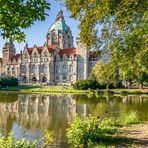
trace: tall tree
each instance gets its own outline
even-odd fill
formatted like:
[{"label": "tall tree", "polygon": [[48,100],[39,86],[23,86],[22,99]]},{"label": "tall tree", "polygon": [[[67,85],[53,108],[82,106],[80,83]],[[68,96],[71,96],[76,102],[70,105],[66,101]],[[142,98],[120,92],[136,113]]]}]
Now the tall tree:
[{"label": "tall tree", "polygon": [[20,41],[24,40],[25,36],[24,31],[23,33],[22,29],[25,29],[31,26],[34,22],[38,20],[41,21],[45,20],[46,15],[46,10],[50,10],[49,9],[50,4],[45,0],[0,0],[0,35],[5,38],[11,38],[20,42]]},{"label": "tall tree", "polygon": [[106,24],[108,24],[112,21],[112,25],[110,25],[118,30],[128,30],[132,27],[136,25],[140,22],[144,15],[148,10],[148,1],[146,0],[76,0],[70,1],[72,0],[66,0],[66,5],[68,9],[72,13],[72,17],[80,20],[80,31],[81,29],[80,35],[82,39],[82,41],[87,44],[86,45],[90,46],[94,45],[99,38],[98,33],[100,34],[101,30],[98,25],[101,24],[102,31],[106,30]]},{"label": "tall tree", "polygon": [[93,68],[93,73],[98,83],[106,84],[106,89],[110,88],[109,87],[109,85],[110,83],[115,81],[116,77],[116,70],[114,65],[111,64],[113,63],[108,63],[101,61],[99,61]]},{"label": "tall tree", "polygon": [[128,30],[121,33],[115,38],[114,38],[112,43],[110,44],[109,49],[111,51],[112,57],[112,61],[115,63],[113,64],[119,65],[119,68],[122,79],[127,80],[132,80],[140,83],[140,87],[142,87],[143,82],[146,81],[147,81],[148,77],[148,16],[145,12],[145,14],[141,20],[141,22],[134,27],[134,29],[129,32]]}]

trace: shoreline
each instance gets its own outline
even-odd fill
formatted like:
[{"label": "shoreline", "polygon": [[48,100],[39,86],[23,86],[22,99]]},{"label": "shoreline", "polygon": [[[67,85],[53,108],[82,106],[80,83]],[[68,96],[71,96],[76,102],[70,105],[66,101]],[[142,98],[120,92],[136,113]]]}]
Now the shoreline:
[{"label": "shoreline", "polygon": [[44,94],[48,93],[57,94],[63,93],[61,94],[90,94],[88,93],[101,94],[111,95],[115,94],[119,95],[119,94],[124,96],[132,94],[139,95],[144,95],[142,94],[148,95],[148,89],[108,89],[110,90],[103,89],[91,90],[93,89],[85,90],[78,90],[71,88],[73,87],[67,86],[47,86],[43,87],[27,86],[16,86],[14,87],[10,87],[6,89],[1,89],[0,92],[11,92],[28,93],[32,93],[36,94],[41,93],[46,93]]}]

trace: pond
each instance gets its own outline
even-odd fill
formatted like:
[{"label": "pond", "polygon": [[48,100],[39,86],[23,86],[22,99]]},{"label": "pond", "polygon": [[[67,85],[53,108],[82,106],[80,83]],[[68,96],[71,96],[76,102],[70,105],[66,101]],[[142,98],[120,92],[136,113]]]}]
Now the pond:
[{"label": "pond", "polygon": [[72,123],[73,119],[76,114],[80,116],[87,116],[90,114],[94,116],[103,118],[106,117],[108,118],[113,117],[119,117],[124,114],[129,114],[130,110],[137,111],[142,121],[148,121],[148,95],[136,96],[114,96],[108,97],[100,96],[96,97],[91,95],[56,95],[26,94],[4,93],[0,93],[0,131],[3,135],[7,136],[10,131],[20,139],[24,137],[29,140],[32,141],[37,138],[39,146],[41,143],[40,139],[44,136],[46,128],[47,129],[54,132],[54,142],[50,147],[61,147],[65,148],[68,147],[66,136],[66,130],[68,126],[68,122]]}]

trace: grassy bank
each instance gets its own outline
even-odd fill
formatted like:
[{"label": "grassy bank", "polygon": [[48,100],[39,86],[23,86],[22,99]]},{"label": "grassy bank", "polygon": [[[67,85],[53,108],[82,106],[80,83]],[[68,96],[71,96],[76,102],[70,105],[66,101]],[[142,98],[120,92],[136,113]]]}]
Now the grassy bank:
[{"label": "grassy bank", "polygon": [[[1,89],[1,91],[13,91],[29,93],[74,93],[79,94],[92,93],[96,93],[100,94],[103,93],[107,94],[107,91],[105,89],[91,90],[77,90],[70,86],[16,86],[14,87],[10,87],[5,89]],[[148,89],[110,89],[109,92],[109,94],[119,94],[123,95],[134,94],[138,95],[143,94],[148,94]]]},{"label": "grassy bank", "polygon": [[118,118],[114,118],[106,119],[108,118],[101,119],[94,116],[84,117],[80,117],[76,116],[73,123],[68,127],[67,131],[67,136],[69,143],[71,143],[76,147],[96,147],[94,148],[103,147],[134,147],[147,147],[148,145],[148,126],[147,122],[143,123],[142,122],[140,118],[138,113],[134,111],[130,111],[128,115],[124,115]]}]

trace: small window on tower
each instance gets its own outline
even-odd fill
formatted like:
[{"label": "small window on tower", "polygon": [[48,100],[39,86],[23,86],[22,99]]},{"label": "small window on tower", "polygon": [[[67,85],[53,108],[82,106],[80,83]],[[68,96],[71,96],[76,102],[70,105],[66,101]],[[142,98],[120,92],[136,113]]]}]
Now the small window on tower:
[{"label": "small window on tower", "polygon": [[37,57],[37,53],[35,51],[34,56],[35,57]]},{"label": "small window on tower", "polygon": [[27,53],[25,53],[25,58],[27,58]]}]

